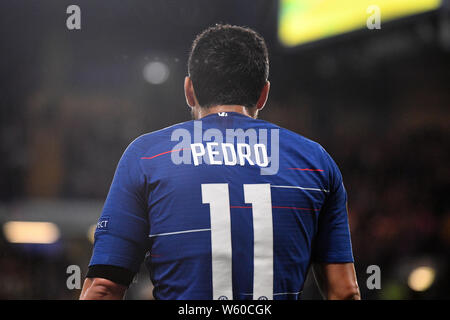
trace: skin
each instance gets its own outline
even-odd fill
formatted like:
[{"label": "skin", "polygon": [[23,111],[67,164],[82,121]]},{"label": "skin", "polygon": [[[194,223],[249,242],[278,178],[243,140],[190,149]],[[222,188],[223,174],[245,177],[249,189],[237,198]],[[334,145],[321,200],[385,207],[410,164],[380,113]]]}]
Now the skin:
[{"label": "skin", "polygon": [[121,285],[109,280],[101,278],[86,278],[83,286],[81,294],[79,300],[121,300],[124,298],[127,288],[126,286]]},{"label": "skin", "polygon": [[265,106],[268,96],[270,88],[270,82],[267,81],[262,90],[259,98],[254,108],[248,108],[244,106],[240,105],[223,105],[213,106],[209,108],[203,108],[200,106],[196,97],[192,81],[189,77],[185,77],[184,89],[185,93],[186,101],[191,110],[194,119],[200,119],[210,114],[221,112],[237,112],[248,116],[254,118],[256,118],[259,111]]},{"label": "skin", "polygon": [[[353,263],[345,263],[341,264],[317,264],[313,265],[314,276],[321,292],[325,299],[336,300],[360,300],[360,295]],[[253,118],[257,117],[259,111],[265,106],[268,96],[271,84],[267,81],[261,92],[260,96],[254,108],[248,108],[241,105],[223,105],[213,106],[209,108],[202,108],[198,102],[191,79],[186,76],[184,86],[186,101],[191,110],[194,119],[200,119],[212,113],[227,112],[237,112]],[[80,300],[122,300],[126,294],[127,287],[102,278],[86,278],[80,296]]]},{"label": "skin", "polygon": [[331,300],[361,300],[360,293],[356,277],[355,267],[353,263],[329,264],[321,263],[313,265],[313,272],[320,291],[324,299]]}]

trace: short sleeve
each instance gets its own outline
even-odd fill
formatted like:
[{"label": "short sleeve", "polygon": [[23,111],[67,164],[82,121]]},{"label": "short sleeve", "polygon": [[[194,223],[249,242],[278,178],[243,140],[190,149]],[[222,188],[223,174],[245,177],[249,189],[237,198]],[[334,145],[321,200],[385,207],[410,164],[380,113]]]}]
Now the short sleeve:
[{"label": "short sleeve", "polygon": [[145,179],[140,166],[140,153],[134,141],[126,150],[122,156],[117,167],[111,186],[95,231],[95,239],[93,253],[89,266],[98,265],[108,265],[120,267],[127,269],[133,272],[137,272],[144,258],[149,231],[149,227],[147,215],[146,202],[144,197],[145,191]]},{"label": "short sleeve", "polygon": [[354,262],[349,225],[347,207],[347,194],[343,183],[342,176],[336,164],[330,156],[326,154],[328,159],[329,167],[330,190],[329,191],[323,207],[319,215],[317,233],[314,241],[313,248],[312,258],[314,262],[333,263],[339,263]]}]

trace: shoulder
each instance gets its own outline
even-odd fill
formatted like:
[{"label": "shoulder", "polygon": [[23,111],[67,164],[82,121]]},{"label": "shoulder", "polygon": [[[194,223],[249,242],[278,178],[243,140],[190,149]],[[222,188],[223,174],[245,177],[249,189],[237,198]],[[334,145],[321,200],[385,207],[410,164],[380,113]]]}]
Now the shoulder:
[{"label": "shoulder", "polygon": [[189,130],[193,125],[193,120],[179,123],[151,132],[143,134],[134,139],[129,145],[127,149],[136,150],[140,150],[138,151],[144,152],[151,148],[160,143],[165,143],[170,140],[174,132],[178,129],[182,129]]},{"label": "shoulder", "polygon": [[267,127],[271,129],[279,129],[279,135],[280,143],[286,144],[296,149],[300,149],[309,153],[315,154],[319,156],[324,156],[328,154],[322,146],[322,145],[317,142],[310,139],[298,133],[280,126],[274,124],[266,121],[264,121]]},{"label": "shoulder", "polygon": [[324,168],[328,172],[332,175],[336,174],[339,170],[335,162],[332,157],[321,144],[302,135],[291,130],[278,126],[274,124],[271,124],[273,128],[279,129],[279,133],[280,145],[283,145],[285,150],[288,150],[292,154],[307,154],[309,159],[311,160],[319,166]]}]

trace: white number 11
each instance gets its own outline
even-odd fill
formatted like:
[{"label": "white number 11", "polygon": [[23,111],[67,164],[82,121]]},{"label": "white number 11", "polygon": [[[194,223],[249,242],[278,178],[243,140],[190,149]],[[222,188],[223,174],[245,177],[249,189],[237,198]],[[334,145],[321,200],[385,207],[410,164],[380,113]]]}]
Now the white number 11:
[{"label": "white number 11", "polygon": [[[232,284],[232,255],[229,189],[228,184],[201,184],[203,204],[210,204],[211,236],[212,258],[212,277],[213,299],[233,299]],[[252,204],[254,237],[254,264],[253,293],[245,293],[252,294],[254,299],[273,299],[273,235],[272,212],[271,193],[270,184],[243,184],[245,203]]]}]

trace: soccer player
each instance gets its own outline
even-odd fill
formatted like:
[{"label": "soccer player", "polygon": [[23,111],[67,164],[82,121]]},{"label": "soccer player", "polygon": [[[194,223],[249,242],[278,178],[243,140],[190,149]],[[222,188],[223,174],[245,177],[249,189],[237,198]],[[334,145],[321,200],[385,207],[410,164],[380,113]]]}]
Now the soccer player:
[{"label": "soccer player", "polygon": [[187,102],[195,119],[138,137],[126,149],[119,163],[96,230],[93,253],[80,299],[122,299],[130,283],[144,260],[149,270],[154,289],[153,294],[156,299],[261,299],[299,299],[308,270],[312,266],[322,294],[329,299],[360,299],[354,267],[346,204],[347,198],[340,172],[334,161],[320,145],[300,135],[257,118],[258,111],[265,106],[270,86],[268,80],[269,66],[267,49],[263,38],[251,29],[227,25],[216,25],[198,35],[191,48],[184,88]]}]

